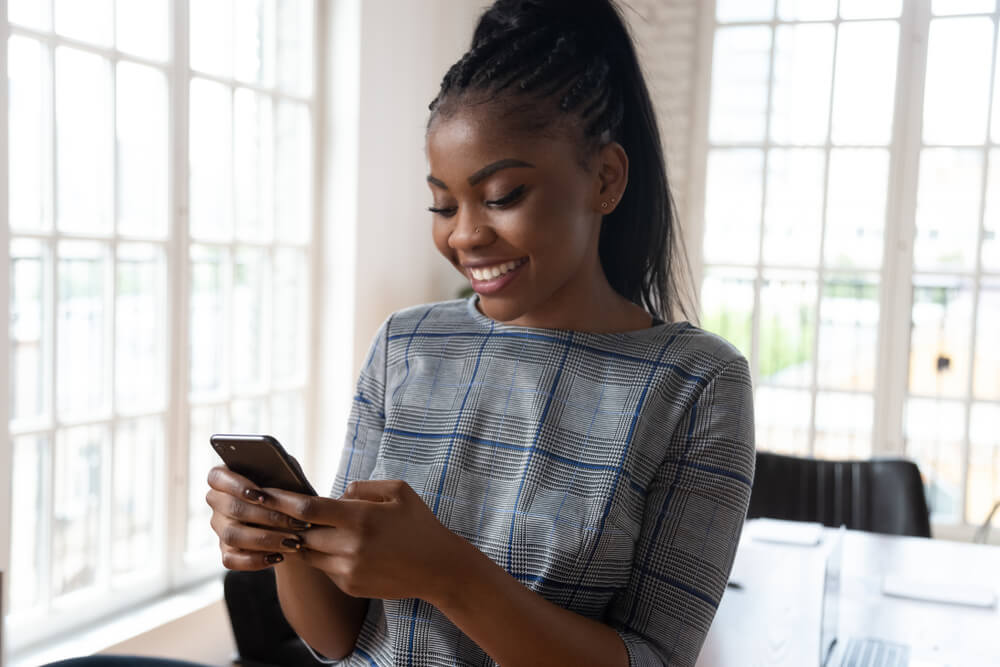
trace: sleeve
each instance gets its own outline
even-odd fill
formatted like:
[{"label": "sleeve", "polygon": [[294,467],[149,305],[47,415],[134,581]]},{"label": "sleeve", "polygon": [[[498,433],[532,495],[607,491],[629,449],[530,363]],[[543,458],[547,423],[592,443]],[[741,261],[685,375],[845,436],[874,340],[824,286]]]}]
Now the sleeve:
[{"label": "sleeve", "polygon": [[755,457],[751,382],[746,361],[741,357],[729,362],[704,385],[697,399],[686,411],[649,486],[629,582],[624,592],[613,599],[604,620],[621,635],[627,649],[631,666],[694,665],[726,587],[749,502]]}]

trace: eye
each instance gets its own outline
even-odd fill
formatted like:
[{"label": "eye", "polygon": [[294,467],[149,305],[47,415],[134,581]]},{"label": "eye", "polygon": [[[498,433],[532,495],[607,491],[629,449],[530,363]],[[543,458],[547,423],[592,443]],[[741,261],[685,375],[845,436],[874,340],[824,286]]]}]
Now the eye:
[{"label": "eye", "polygon": [[525,185],[520,185],[506,195],[498,199],[484,202],[486,205],[493,208],[502,208],[516,202],[525,193]]},{"label": "eye", "polygon": [[457,210],[457,207],[438,208],[432,206],[427,209],[434,214],[447,218],[453,217]]}]

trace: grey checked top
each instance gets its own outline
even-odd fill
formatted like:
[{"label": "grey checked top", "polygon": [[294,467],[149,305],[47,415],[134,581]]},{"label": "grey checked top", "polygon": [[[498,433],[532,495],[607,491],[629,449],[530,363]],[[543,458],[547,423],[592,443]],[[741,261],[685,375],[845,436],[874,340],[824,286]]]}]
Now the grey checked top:
[{"label": "grey checked top", "polygon": [[[726,341],[686,323],[671,323],[625,333],[599,334],[503,325],[479,313],[475,298],[422,306],[395,313],[381,326],[359,379],[341,464],[331,495],[338,498],[351,480],[398,479],[406,480],[447,528],[468,540],[519,581],[557,605],[611,626],[624,638],[632,665],[694,665],[725,588],[749,500],[754,461],[751,383],[745,359]],[[479,666],[497,664],[437,609],[420,599],[372,600],[353,653],[334,665]]]}]

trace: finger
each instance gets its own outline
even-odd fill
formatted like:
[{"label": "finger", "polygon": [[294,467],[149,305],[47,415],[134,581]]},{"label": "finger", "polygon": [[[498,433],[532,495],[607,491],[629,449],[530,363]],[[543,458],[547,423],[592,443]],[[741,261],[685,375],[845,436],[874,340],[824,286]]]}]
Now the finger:
[{"label": "finger", "polygon": [[275,488],[266,488],[266,496],[263,505],[295,519],[314,525],[343,526],[352,525],[356,509],[351,507],[351,503],[357,501],[344,501],[318,496],[302,494]]},{"label": "finger", "polygon": [[266,569],[284,560],[284,556],[280,553],[247,552],[233,549],[225,549],[222,553],[222,563],[224,567],[231,570],[248,571],[254,571]]},{"label": "finger", "polygon": [[212,488],[206,494],[206,502],[215,512],[236,521],[246,524],[253,524],[258,526],[289,530],[294,532],[308,529],[312,525],[282,513],[276,510],[261,506]]},{"label": "finger", "polygon": [[247,478],[234,472],[225,466],[216,466],[209,471],[207,480],[210,487],[236,497],[244,498],[251,502],[261,503],[267,495],[255,484]]},{"label": "finger", "polygon": [[415,493],[406,481],[400,480],[356,480],[349,484],[341,498],[345,499],[364,500],[378,502],[385,502],[400,499],[405,495]]},{"label": "finger", "polygon": [[213,514],[211,525],[225,547],[230,547],[245,551],[262,552],[279,552],[290,553],[298,551],[302,546],[302,540],[298,535],[270,530],[246,525],[226,518],[218,514]]}]

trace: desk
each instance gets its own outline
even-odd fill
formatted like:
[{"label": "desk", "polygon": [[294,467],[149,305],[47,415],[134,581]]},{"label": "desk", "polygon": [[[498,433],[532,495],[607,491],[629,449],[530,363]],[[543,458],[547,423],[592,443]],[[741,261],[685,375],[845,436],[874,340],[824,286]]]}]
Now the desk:
[{"label": "desk", "polygon": [[[881,577],[888,572],[906,577],[986,586],[1000,594],[1000,547],[845,531],[838,636],[875,637],[910,645],[914,653],[961,655],[961,665],[978,666],[1000,665],[1000,607],[985,609],[888,597],[881,594]],[[752,539],[754,521],[749,521],[737,552],[731,579],[743,588],[726,590],[697,664],[701,667],[785,665],[801,667],[818,664],[824,565],[836,529],[824,529],[821,545],[808,547],[765,542]],[[911,659],[911,665],[923,664]]]}]

